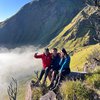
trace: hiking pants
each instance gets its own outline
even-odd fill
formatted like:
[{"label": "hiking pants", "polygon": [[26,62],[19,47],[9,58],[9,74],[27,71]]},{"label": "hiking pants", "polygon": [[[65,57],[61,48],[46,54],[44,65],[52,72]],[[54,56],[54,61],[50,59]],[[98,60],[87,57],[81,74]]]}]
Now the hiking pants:
[{"label": "hiking pants", "polygon": [[50,67],[45,68],[47,69],[42,69],[40,73],[39,80],[40,82],[44,74],[43,84],[44,83],[45,83],[47,77],[50,70]]},{"label": "hiking pants", "polygon": [[65,80],[67,75],[70,73],[70,69],[66,69],[68,70],[61,71],[63,72],[57,76],[56,79],[56,83],[55,84],[59,85],[60,83],[61,82]]}]

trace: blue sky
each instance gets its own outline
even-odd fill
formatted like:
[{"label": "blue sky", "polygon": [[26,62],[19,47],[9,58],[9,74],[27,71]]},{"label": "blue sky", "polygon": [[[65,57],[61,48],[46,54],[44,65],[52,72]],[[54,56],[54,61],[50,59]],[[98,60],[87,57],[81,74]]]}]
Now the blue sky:
[{"label": "blue sky", "polygon": [[5,20],[13,15],[17,12],[18,12],[21,7],[27,3],[33,0],[0,0],[0,22]]}]

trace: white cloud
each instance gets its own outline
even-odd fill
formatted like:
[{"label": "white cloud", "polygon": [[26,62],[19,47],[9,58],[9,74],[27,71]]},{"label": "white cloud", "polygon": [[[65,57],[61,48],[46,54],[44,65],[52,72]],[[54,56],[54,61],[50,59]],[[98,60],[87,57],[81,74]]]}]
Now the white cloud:
[{"label": "white cloud", "polygon": [[[39,60],[34,59],[34,57],[33,56],[37,49],[33,48],[35,47],[30,46],[28,47],[23,47],[10,50],[9,50],[5,48],[1,48],[0,51],[0,90],[3,90],[7,88],[8,81],[9,81],[12,76],[18,80],[22,79],[29,75],[32,75],[34,72],[34,70],[39,70],[42,65],[41,66],[41,61]],[[0,95],[0,99],[1,97],[3,95]]]}]

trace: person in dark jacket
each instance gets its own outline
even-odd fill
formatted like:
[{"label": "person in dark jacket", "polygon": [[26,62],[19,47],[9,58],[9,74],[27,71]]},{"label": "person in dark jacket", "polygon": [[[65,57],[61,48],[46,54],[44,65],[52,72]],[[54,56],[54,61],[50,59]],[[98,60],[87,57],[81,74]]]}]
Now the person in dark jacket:
[{"label": "person in dark jacket", "polygon": [[66,77],[70,72],[70,57],[64,48],[63,48],[61,52],[61,59],[59,64],[60,66],[59,73],[57,77],[56,76],[56,81],[54,85],[51,89],[53,89],[57,87],[57,85],[58,87],[61,81],[66,79]]},{"label": "person in dark jacket", "polygon": [[47,77],[50,70],[52,58],[51,54],[52,56],[51,52],[50,54],[48,47],[47,49],[46,47],[43,54],[37,55],[37,53],[35,53],[34,57],[37,58],[41,58],[42,60],[43,67],[40,73],[40,75],[38,81],[35,83],[38,84],[40,82],[44,74],[43,85],[44,85]]},{"label": "person in dark jacket", "polygon": [[53,48],[52,51],[52,58],[51,69],[49,74],[51,74],[51,84],[48,86],[51,87],[52,86],[57,74],[58,74],[58,72],[60,68],[59,64],[60,60],[60,52],[59,54],[57,48]]}]

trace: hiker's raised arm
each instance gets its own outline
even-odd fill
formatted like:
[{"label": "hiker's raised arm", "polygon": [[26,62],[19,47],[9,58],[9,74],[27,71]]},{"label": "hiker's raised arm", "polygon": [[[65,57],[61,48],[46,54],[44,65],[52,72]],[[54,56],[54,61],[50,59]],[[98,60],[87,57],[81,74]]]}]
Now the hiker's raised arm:
[{"label": "hiker's raised arm", "polygon": [[36,52],[34,55],[35,58],[42,58],[42,54],[39,55],[38,56]]}]

